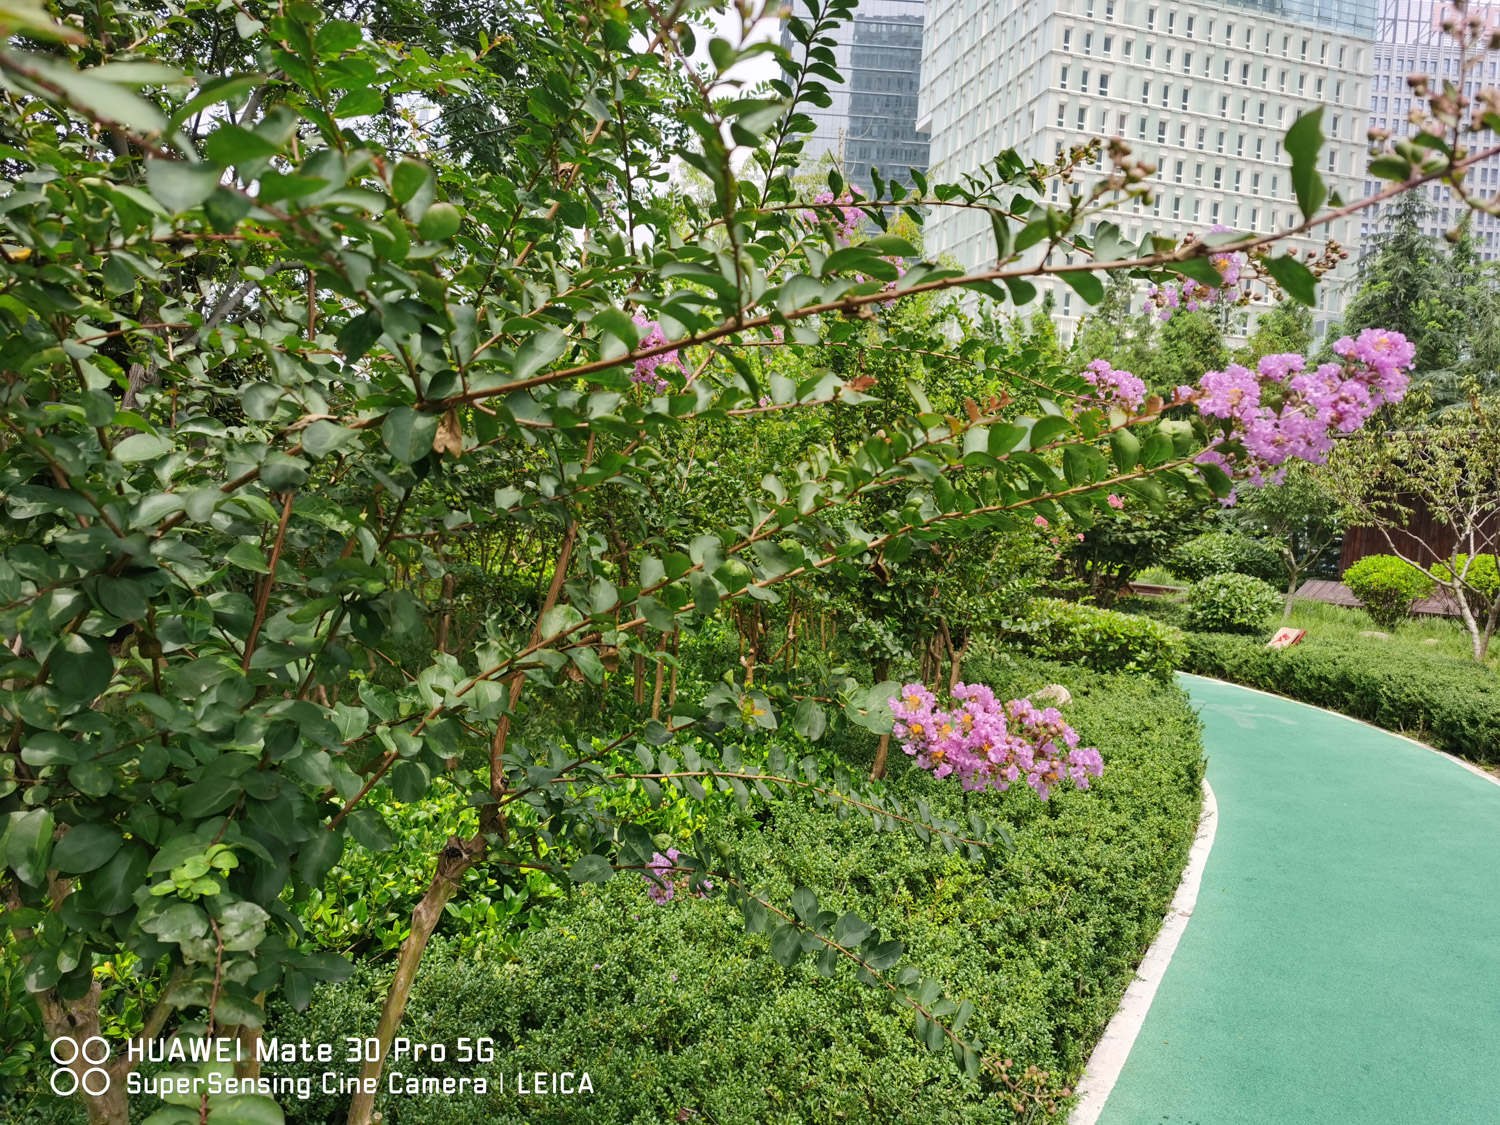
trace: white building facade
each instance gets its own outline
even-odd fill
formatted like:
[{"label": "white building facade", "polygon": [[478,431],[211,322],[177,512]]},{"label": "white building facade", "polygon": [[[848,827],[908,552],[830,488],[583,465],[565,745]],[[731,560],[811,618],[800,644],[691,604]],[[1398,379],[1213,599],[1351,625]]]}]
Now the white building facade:
[{"label": "white building facade", "polygon": [[[1300,223],[1282,137],[1298,115],[1324,106],[1324,182],[1348,201],[1365,186],[1367,111],[1378,0],[1258,0],[1182,3],[1165,0],[928,0],[918,128],[930,134],[930,172],[939,181],[974,173],[1011,146],[1025,159],[1049,163],[1068,148],[1094,137],[1122,136],[1137,156],[1156,165],[1152,204],[1126,203],[1109,216],[1131,240],[1153,232],[1177,238],[1220,223],[1243,232],[1267,233]],[[990,224],[982,211],[935,208],[928,221],[926,252],[950,255],[967,269],[982,268],[996,257]],[[1359,241],[1358,219],[1343,219],[1289,243],[1301,249],[1320,248],[1329,236],[1354,249]],[[1067,339],[1087,308],[1065,285],[1054,286],[1058,326]],[[1321,330],[1340,309],[1338,284],[1321,284],[1315,320]],[[1245,331],[1240,314],[1230,333]]]},{"label": "white building facade", "polygon": [[[1460,83],[1460,52],[1457,42],[1441,30],[1445,19],[1462,19],[1449,4],[1425,0],[1382,0],[1374,47],[1367,127],[1391,130],[1395,135],[1409,137],[1417,129],[1407,120],[1410,110],[1421,107],[1406,83],[1407,75],[1424,72],[1438,82]],[[1463,217],[1468,208],[1461,202],[1455,203],[1450,187],[1428,187],[1426,196],[1433,209],[1424,228],[1431,236],[1441,236]],[[1475,212],[1471,220],[1476,249],[1484,260],[1495,260],[1500,253],[1500,218]],[[1476,165],[1466,182],[1487,198],[1500,193],[1500,156]],[[1496,58],[1490,56],[1463,78],[1464,92],[1472,99],[1476,90],[1499,84]],[[1360,250],[1372,249],[1372,238],[1383,229],[1379,208],[1361,213]],[[1500,26],[1500,6],[1470,5],[1465,14],[1481,13],[1491,27]],[[1371,180],[1361,185],[1367,194],[1387,185]],[[1486,133],[1475,147],[1494,145],[1494,138]]]}]

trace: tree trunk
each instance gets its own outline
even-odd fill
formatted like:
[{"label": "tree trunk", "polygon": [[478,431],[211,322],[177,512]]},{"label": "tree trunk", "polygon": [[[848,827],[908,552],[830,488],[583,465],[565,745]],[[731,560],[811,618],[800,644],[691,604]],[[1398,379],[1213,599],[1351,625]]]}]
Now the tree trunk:
[{"label": "tree trunk", "polygon": [[[85,1041],[100,1034],[99,1011],[100,985],[96,981],[89,992],[77,1001],[64,1001],[55,987],[33,994],[39,1007],[49,1044],[61,1038],[70,1039],[81,1047],[67,1067],[78,1080],[76,1097],[85,1104],[90,1125],[129,1125],[128,1106],[124,1078],[128,1070],[127,1059],[116,1054],[101,1067],[85,1059],[82,1049]],[[98,1089],[103,1083],[99,1070],[108,1076],[107,1088],[97,1094],[86,1093],[86,1089]],[[99,1044],[89,1044],[90,1052],[98,1054]]]},{"label": "tree trunk", "polygon": [[1285,601],[1283,617],[1283,621],[1289,620],[1292,615],[1295,597],[1298,588],[1299,570],[1291,570]]},{"label": "tree trunk", "polygon": [[[885,776],[888,752],[891,735],[888,733],[881,736],[876,755],[870,775],[870,780],[879,780]],[[889,672],[889,660],[884,657],[873,662],[872,667],[875,683],[884,682]]]},{"label": "tree trunk", "polygon": [[[484,856],[485,848],[483,837],[477,836],[466,842],[451,836],[438,859],[433,881],[413,912],[410,932],[400,948],[395,974],[389,987],[375,1035],[379,1045],[378,1058],[373,1061],[366,1059],[361,1068],[362,1087],[367,1084],[378,1088],[386,1054],[402,1019],[423,953],[447,903],[457,890],[464,873]],[[370,1125],[376,1095],[361,1090],[352,1098],[347,1119],[348,1125]]]}]

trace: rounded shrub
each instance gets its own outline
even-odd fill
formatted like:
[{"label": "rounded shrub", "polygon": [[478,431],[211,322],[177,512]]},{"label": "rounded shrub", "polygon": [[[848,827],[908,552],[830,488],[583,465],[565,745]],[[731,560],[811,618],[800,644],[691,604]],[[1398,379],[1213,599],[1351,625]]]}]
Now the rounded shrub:
[{"label": "rounded shrub", "polygon": [[1359,560],[1344,571],[1342,581],[1363,604],[1365,610],[1379,628],[1393,628],[1408,618],[1415,602],[1430,595],[1434,587],[1432,580],[1402,559],[1389,555],[1370,555]]},{"label": "rounded shrub", "polygon": [[1467,596],[1472,609],[1478,614],[1483,615],[1500,590],[1500,572],[1495,555],[1478,554],[1470,564],[1467,554],[1457,554],[1450,562],[1440,563],[1433,570],[1442,578],[1447,579],[1450,574],[1462,575],[1468,589]]},{"label": "rounded shrub", "polygon": [[1191,587],[1188,598],[1191,625],[1194,629],[1213,632],[1253,633],[1261,630],[1270,616],[1283,605],[1282,596],[1269,584],[1257,578],[1237,573],[1223,573],[1204,578]]},{"label": "rounded shrub", "polygon": [[1043,659],[1086,666],[1097,671],[1143,673],[1166,679],[1171,677],[1178,665],[1184,643],[1180,630],[1147,618],[1053,598],[1035,597],[1022,618],[1005,624],[1002,634],[1003,641]]},{"label": "rounded shrub", "polygon": [[1198,581],[1216,575],[1233,573],[1251,576],[1277,585],[1284,580],[1284,571],[1279,557],[1270,547],[1246,535],[1230,532],[1211,532],[1197,537],[1180,546],[1169,556],[1167,565],[1172,572],[1191,581]]}]

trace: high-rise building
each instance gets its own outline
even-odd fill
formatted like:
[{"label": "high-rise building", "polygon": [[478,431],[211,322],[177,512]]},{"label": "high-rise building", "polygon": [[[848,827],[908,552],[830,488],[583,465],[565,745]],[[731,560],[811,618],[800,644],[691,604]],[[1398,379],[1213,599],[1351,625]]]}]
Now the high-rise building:
[{"label": "high-rise building", "polygon": [[[1428,74],[1436,83],[1447,81],[1460,84],[1461,53],[1457,41],[1442,30],[1445,19],[1464,17],[1455,14],[1452,5],[1431,0],[1382,0],[1374,47],[1368,128],[1392,131],[1396,136],[1409,136],[1417,129],[1407,118],[1412,108],[1422,109],[1405,79],[1412,74]],[[1441,236],[1469,211],[1465,204],[1453,198],[1451,187],[1430,186],[1425,191],[1431,208],[1425,229],[1430,235]],[[1477,251],[1484,260],[1495,260],[1500,253],[1500,219],[1477,212],[1470,219]],[[1500,156],[1475,165],[1466,181],[1482,196],[1492,199],[1500,190]],[[1491,55],[1462,79],[1465,94],[1472,98],[1477,89],[1497,85],[1497,63]],[[1360,249],[1367,252],[1384,227],[1380,207],[1360,213]],[[1500,24],[1500,7],[1471,5],[1464,14],[1481,13],[1492,27]],[[1367,195],[1387,185],[1369,178],[1361,187]],[[1488,135],[1475,147],[1490,147],[1496,142]]]},{"label": "high-rise building", "polygon": [[[872,192],[870,169],[876,167],[884,179],[909,180],[909,168],[925,171],[928,161],[928,139],[916,130],[925,7],[923,0],[860,0],[852,21],[840,25],[835,36],[836,69],[846,78],[842,85],[829,85],[830,107],[808,109],[816,126],[804,154],[811,159],[832,151],[840,160],[845,178],[868,194]],[[801,50],[784,29],[781,43],[795,54]],[[804,0],[798,0],[795,9],[804,20],[810,18]]]},{"label": "high-rise building", "polygon": [[[930,174],[945,181],[976,172],[1007,147],[1044,164],[1088,138],[1119,136],[1156,168],[1152,204],[1127,203],[1110,216],[1131,240],[1151,232],[1177,237],[1221,224],[1243,232],[1268,233],[1300,223],[1282,136],[1298,116],[1322,105],[1326,145],[1320,172],[1329,189],[1349,200],[1363,183],[1366,161],[1366,108],[1378,0],[932,0],[927,8],[918,127],[931,135]],[[928,221],[926,250],[952,256],[967,270],[982,267],[996,256],[990,222],[982,211],[936,208]],[[1357,242],[1357,220],[1343,219],[1290,242],[1299,249],[1319,248],[1330,236],[1351,247]],[[1068,336],[1087,307],[1065,285],[1054,285],[1059,328]],[[1315,323],[1323,329],[1342,303],[1337,284],[1321,284]],[[1244,332],[1245,319],[1238,313],[1230,332]],[[1063,188],[1055,180],[1048,188],[1054,199]]]}]

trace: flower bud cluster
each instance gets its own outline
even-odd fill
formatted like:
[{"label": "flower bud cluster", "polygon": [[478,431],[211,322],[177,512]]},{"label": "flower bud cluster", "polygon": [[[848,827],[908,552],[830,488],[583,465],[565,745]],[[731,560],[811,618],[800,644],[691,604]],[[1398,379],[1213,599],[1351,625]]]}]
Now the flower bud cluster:
[{"label": "flower bud cluster", "polygon": [[[818,210],[804,210],[800,213],[803,219],[814,226],[827,217],[833,222],[835,234],[842,242],[850,242],[858,232],[865,217],[860,208],[854,205],[856,199],[852,188],[847,187],[837,198],[831,191],[826,190],[814,197],[813,203],[820,206]],[[827,205],[838,204],[836,211]]]},{"label": "flower bud cluster", "polygon": [[[1242,275],[1245,271],[1246,259],[1244,254],[1237,252],[1215,252],[1208,258],[1221,278],[1221,284],[1213,287],[1191,279],[1148,288],[1146,295],[1147,305],[1157,307],[1160,320],[1167,321],[1177,311],[1193,312],[1224,302],[1243,304],[1251,298],[1248,283],[1241,287]],[[1233,229],[1221,224],[1211,228],[1209,233],[1228,233]],[[1190,233],[1184,240],[1185,244],[1192,242],[1194,237]]]},{"label": "flower bud cluster", "polygon": [[[642,877],[646,880],[648,896],[659,905],[663,905],[673,899],[678,891],[685,891],[690,881],[687,875],[672,880],[668,875],[675,867],[680,854],[679,849],[669,848],[665,855],[659,852],[654,853],[652,861],[646,866],[655,873],[656,881],[651,877],[643,873]],[[697,897],[706,897],[706,892],[714,888],[711,882],[704,880],[701,891],[697,892]]]},{"label": "flower bud cluster", "polygon": [[937,698],[921,684],[905,684],[900,695],[889,700],[895,714],[894,733],[905,753],[940,780],[956,773],[964,789],[1004,791],[1021,778],[1045,801],[1053,789],[1070,780],[1079,789],[1089,788],[1089,778],[1102,776],[1103,760],[1096,749],[1078,746],[1079,736],[1055,708],[1039,709],[1027,699],[1013,699],[1001,706],[988,686],[957,684],[950,690],[954,706],[948,710],[938,709]]}]

